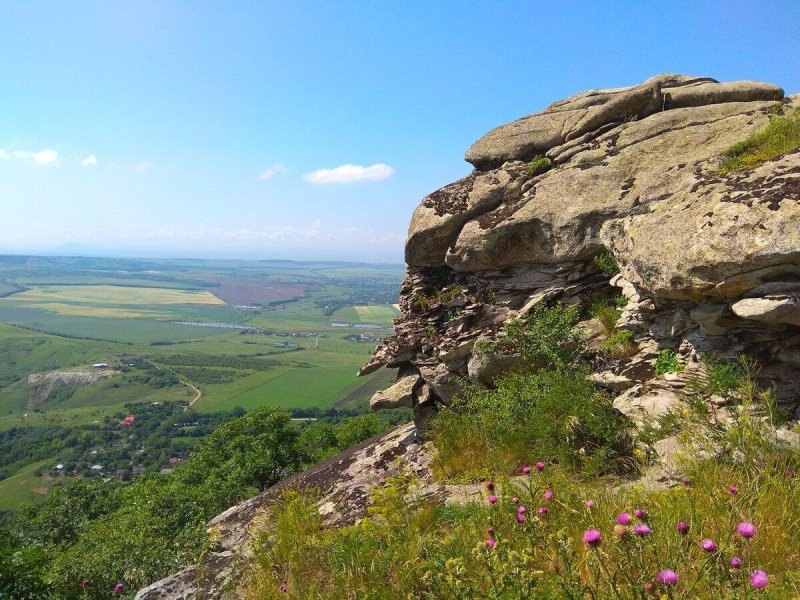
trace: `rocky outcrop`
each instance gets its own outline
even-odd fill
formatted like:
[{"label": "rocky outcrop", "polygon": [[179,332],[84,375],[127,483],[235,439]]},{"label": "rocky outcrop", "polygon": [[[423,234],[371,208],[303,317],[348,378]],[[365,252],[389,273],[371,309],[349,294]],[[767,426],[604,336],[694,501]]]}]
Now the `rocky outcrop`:
[{"label": "rocky outcrop", "polygon": [[[631,331],[638,350],[633,356],[603,365],[595,383],[614,394],[627,394],[618,405],[640,398],[645,405],[660,406],[669,396],[666,390],[652,392],[653,366],[660,349],[674,349],[685,364],[696,364],[700,354],[746,354],[760,363],[762,377],[777,385],[780,399],[797,406],[800,347],[800,152],[792,151],[751,170],[722,175],[719,169],[724,150],[762,129],[774,115],[800,109],[800,96],[785,97],[782,89],[772,84],[748,81],[720,83],[710,78],[665,74],[627,88],[588,91],[552,104],[543,111],[496,128],[475,142],[465,155],[476,169],[464,178],[426,196],[412,216],[406,248],[407,277],[403,285],[395,334],[381,345],[361,373],[387,366],[413,370],[430,390],[424,404],[412,396],[419,426],[431,415],[431,404],[451,402],[462,376],[487,386],[514,362],[487,361],[474,343],[493,344],[504,322],[546,301],[586,304],[589,295],[623,294],[628,301],[617,326]],[[610,282],[593,259],[609,252],[621,273]],[[659,379],[668,389],[679,389],[681,382]]]},{"label": "rocky outcrop", "polygon": [[29,392],[28,408],[33,409],[45,402],[52,393],[58,389],[89,385],[103,379],[119,374],[117,370],[106,368],[79,367],[79,368],[66,369],[30,374],[28,378]]}]

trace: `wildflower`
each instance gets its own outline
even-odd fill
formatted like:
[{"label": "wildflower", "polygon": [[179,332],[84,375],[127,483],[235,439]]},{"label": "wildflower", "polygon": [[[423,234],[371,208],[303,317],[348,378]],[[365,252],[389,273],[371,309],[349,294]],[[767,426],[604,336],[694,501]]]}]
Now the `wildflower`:
[{"label": "wildflower", "polygon": [[541,515],[545,515],[549,512],[549,508],[545,506],[544,507],[540,507],[537,512]]},{"label": "wildflower", "polygon": [[644,587],[645,592],[649,593],[653,591],[655,587],[654,583],[651,581],[649,581],[645,583],[643,587]]},{"label": "wildflower", "polygon": [[518,513],[521,514],[525,513],[527,509],[526,510],[526,506],[522,505],[520,505],[517,510]]},{"label": "wildflower", "polygon": [[517,497],[513,497],[512,499],[512,503],[517,504],[519,503],[519,498]]},{"label": "wildflower", "polygon": [[635,534],[641,537],[645,537],[651,534],[651,529],[645,524],[638,524],[634,526],[633,530]]},{"label": "wildflower", "polygon": [[587,508],[591,509],[595,507],[595,502],[592,500],[588,500],[584,502],[584,504]]},{"label": "wildflower", "polygon": [[495,536],[495,532],[494,528],[490,527],[487,530],[487,535],[489,538],[493,538]]},{"label": "wildflower", "polygon": [[485,487],[490,491],[493,491],[495,486],[494,482],[492,481],[488,481],[485,483]]},{"label": "wildflower", "polygon": [[490,497],[489,495],[488,501],[490,504],[494,504],[496,503],[498,499],[497,496],[493,495],[492,495]]},{"label": "wildflower", "polygon": [[793,478],[795,475],[795,470],[791,468],[790,468],[786,470],[786,474],[788,478]]},{"label": "wildflower", "polygon": [[529,466],[524,466],[522,469],[522,473],[526,475],[530,474],[531,472],[531,467]]},{"label": "wildflower", "polygon": [[634,511],[634,515],[639,519],[643,519],[646,515],[646,511],[644,509],[638,508]]},{"label": "wildflower", "polygon": [[496,539],[493,537],[489,537],[486,541],[486,545],[488,549],[492,549],[495,547],[496,543]]},{"label": "wildflower", "polygon": [[614,525],[613,531],[614,535],[618,538],[624,538],[628,534],[628,530],[626,526],[621,524]]},{"label": "wildflower", "polygon": [[544,492],[544,498],[549,500],[550,499],[553,497],[553,492],[549,489]]},{"label": "wildflower", "polygon": [[586,544],[593,547],[599,546],[602,540],[602,535],[600,531],[596,529],[589,529],[584,532],[583,538]]},{"label": "wildflower", "polygon": [[525,515],[522,513],[518,513],[516,517],[517,522],[519,523],[523,523],[525,520]]},{"label": "wildflower", "polygon": [[288,588],[284,585],[283,584],[279,586],[279,590],[284,593],[286,593],[288,592]]},{"label": "wildflower", "polygon": [[754,537],[756,533],[756,527],[753,523],[749,522],[742,522],[737,525],[737,533],[744,538],[748,539]]},{"label": "wildflower", "polygon": [[113,591],[114,594],[118,593],[122,591],[124,586],[122,583],[117,583],[114,588]]},{"label": "wildflower", "polygon": [[662,586],[669,587],[674,585],[678,582],[678,577],[676,573],[672,570],[668,569],[664,569],[658,573],[658,581]]},{"label": "wildflower", "polygon": [[759,570],[754,570],[751,574],[750,582],[753,587],[757,589],[761,589],[765,587],[768,583],[768,578],[767,574],[763,571]]},{"label": "wildflower", "polygon": [[540,462],[537,462],[535,466],[538,472],[540,472],[545,469],[545,465],[543,462],[539,461]]},{"label": "wildflower", "polygon": [[630,524],[631,520],[630,514],[626,512],[623,512],[618,515],[617,519],[617,523],[622,525],[626,525]]},{"label": "wildflower", "polygon": [[681,478],[681,482],[685,487],[689,487],[692,483],[692,479],[687,476],[685,476]]},{"label": "wildflower", "polygon": [[716,543],[710,538],[702,539],[701,547],[705,552],[712,553],[716,552],[718,548]]},{"label": "wildflower", "polygon": [[83,587],[87,587],[89,584],[89,580],[86,578],[84,578],[81,583],[82,588]]},{"label": "wildflower", "polygon": [[737,495],[739,491],[737,486],[731,485],[728,489],[729,493],[733,495]]},{"label": "wildflower", "polygon": [[730,566],[733,568],[739,568],[741,565],[741,558],[736,556],[735,556],[730,559]]}]

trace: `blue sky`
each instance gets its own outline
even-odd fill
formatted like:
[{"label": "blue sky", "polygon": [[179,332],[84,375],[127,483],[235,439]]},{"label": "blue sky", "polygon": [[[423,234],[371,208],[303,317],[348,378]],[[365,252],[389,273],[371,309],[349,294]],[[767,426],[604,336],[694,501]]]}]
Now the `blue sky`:
[{"label": "blue sky", "polygon": [[716,77],[720,80],[755,79],[781,84],[789,94],[800,92],[800,2],[403,2],[137,2],[0,2],[0,253],[59,252],[145,256],[348,259],[401,262],[403,242],[411,213],[423,195],[470,172],[463,151],[487,130],[586,88],[629,85],[666,71]]}]

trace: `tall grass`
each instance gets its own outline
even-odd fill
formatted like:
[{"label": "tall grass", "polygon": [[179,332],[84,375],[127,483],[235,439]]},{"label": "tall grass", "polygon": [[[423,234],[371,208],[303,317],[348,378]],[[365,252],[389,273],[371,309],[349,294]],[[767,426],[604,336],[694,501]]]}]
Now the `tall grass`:
[{"label": "tall grass", "polygon": [[736,171],[754,168],[775,157],[800,148],[800,110],[795,110],[792,114],[785,116],[774,116],[766,126],[759,132],[732,146],[725,151],[723,161],[720,167],[720,173],[725,174]]}]

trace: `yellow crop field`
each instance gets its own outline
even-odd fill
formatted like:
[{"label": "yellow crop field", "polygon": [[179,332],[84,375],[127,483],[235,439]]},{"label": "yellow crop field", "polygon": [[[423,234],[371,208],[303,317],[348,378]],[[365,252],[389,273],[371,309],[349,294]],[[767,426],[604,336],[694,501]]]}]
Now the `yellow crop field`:
[{"label": "yellow crop field", "polygon": [[139,318],[168,319],[172,316],[168,313],[151,310],[141,309],[135,309],[115,308],[107,306],[94,306],[78,304],[52,303],[29,303],[27,306],[63,315],[95,317],[100,318]]},{"label": "yellow crop field", "polygon": [[206,290],[187,290],[159,288],[128,287],[104,285],[67,286],[41,286],[11,296],[6,299],[16,302],[59,303],[81,303],[97,305],[107,304],[116,306],[125,305],[193,304],[214,305],[224,305],[224,302]]}]

